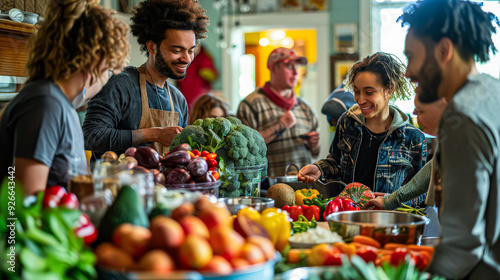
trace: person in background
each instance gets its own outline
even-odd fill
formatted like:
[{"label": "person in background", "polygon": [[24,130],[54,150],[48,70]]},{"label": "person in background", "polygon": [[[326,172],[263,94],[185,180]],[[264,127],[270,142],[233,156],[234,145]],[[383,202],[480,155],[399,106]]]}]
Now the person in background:
[{"label": "person in background", "polygon": [[[437,215],[437,208],[435,207],[434,192],[434,184],[432,178],[433,168],[437,164],[434,156],[432,160],[428,161],[416,175],[406,184],[391,194],[377,193],[378,197],[369,201],[369,205],[377,207],[381,209],[392,210],[402,206],[401,204],[416,198],[425,193],[426,193],[425,210],[427,217],[432,221],[426,226],[424,236],[439,236],[439,221]],[[438,136],[438,130],[439,122],[447,104],[445,99],[441,98],[437,101],[426,104],[418,101],[418,93],[414,100],[415,108],[413,114],[417,115],[417,120],[423,132],[427,133],[434,136]]]},{"label": "person in background", "polygon": [[132,17],[131,32],[137,38],[142,50],[147,52],[147,61],[139,67],[128,66],[119,74],[112,77],[107,85],[102,89],[102,93],[90,101],[83,127],[86,148],[92,151],[96,157],[107,151],[113,151],[121,155],[128,147],[150,145],[161,154],[166,152],[173,138],[187,125],[188,117],[188,108],[185,98],[179,90],[167,82],[167,78],[182,79],[186,76],[186,70],[192,61],[197,41],[206,37],[209,20],[199,2],[194,0],[148,0],[141,2],[135,9]]},{"label": "person in background", "polygon": [[267,66],[271,73],[270,81],[249,95],[240,103],[237,112],[237,116],[244,124],[257,130],[262,136],[268,146],[268,173],[269,177],[283,176],[287,165],[294,164],[298,167],[304,166],[320,153],[318,121],[316,115],[308,105],[294,93],[293,89],[297,81],[297,66],[307,64],[307,59],[296,55],[295,51],[287,48],[277,48],[271,52],[268,58]]},{"label": "person in background", "polygon": [[[375,192],[391,193],[410,180],[425,164],[427,151],[424,134],[408,122],[410,117],[396,107],[388,104],[390,99],[405,98],[409,97],[413,89],[404,75],[406,69],[395,56],[385,53],[377,52],[354,64],[347,75],[347,87],[354,92],[356,104],[346,113],[339,120],[334,139],[327,158],[306,166],[299,172],[298,179],[307,183],[313,182],[319,179],[328,180],[339,177],[344,183],[359,182],[369,187]],[[418,206],[424,201],[425,197],[420,197],[411,203]]]},{"label": "person in background", "polygon": [[354,99],[354,95],[350,92],[344,89],[345,85],[341,84],[329,95],[322,108],[322,113],[327,116],[328,123],[332,126],[335,127],[338,121],[342,115],[347,111],[356,103]]},{"label": "person in background", "polygon": [[10,103],[0,117],[0,152],[1,180],[8,176],[7,172],[12,171],[16,180],[24,187],[25,195],[31,195],[44,190],[49,185],[67,185],[69,161],[74,158],[85,159],[82,130],[75,108],[83,104],[86,98],[90,98],[96,94],[108,80],[111,72],[118,72],[127,63],[130,47],[126,36],[127,28],[125,24],[111,16],[111,12],[104,9],[95,0],[70,0],[58,1],[52,0],[47,2],[47,7],[44,16],[45,20],[31,39],[31,50],[27,65],[28,80],[21,91]]},{"label": "person in background", "polygon": [[198,119],[221,117],[228,117],[228,111],[227,104],[212,94],[208,94],[200,97],[195,103],[193,107],[193,111],[190,116],[189,121],[190,125]]},{"label": "person in background", "polygon": [[186,72],[186,77],[181,80],[177,80],[177,85],[179,89],[183,94],[187,101],[190,114],[194,113],[194,106],[196,101],[205,94],[209,93],[212,89],[212,83],[219,77],[211,56],[205,48],[201,45],[197,45],[195,49],[195,55],[193,60]]},{"label": "person in background", "polygon": [[476,61],[485,62],[490,59],[489,52],[497,52],[491,36],[495,31],[494,21],[498,27],[499,21],[494,14],[483,11],[480,5],[474,2],[454,0],[441,1],[420,1],[410,7],[398,20],[409,27],[406,37],[405,51],[408,61],[406,76],[418,84],[416,91],[421,102],[428,103],[444,97],[448,103],[440,121],[438,138],[440,151],[435,155],[440,178],[435,180],[436,198],[440,195],[442,199],[440,207],[441,238],[427,271],[451,279],[500,279],[500,111],[498,107],[500,103],[500,81],[486,74],[479,74],[476,67]]}]

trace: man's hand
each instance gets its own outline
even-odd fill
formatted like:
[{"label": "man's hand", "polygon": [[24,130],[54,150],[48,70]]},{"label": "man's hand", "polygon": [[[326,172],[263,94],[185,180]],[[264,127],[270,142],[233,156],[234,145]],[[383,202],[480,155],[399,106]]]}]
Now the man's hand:
[{"label": "man's hand", "polygon": [[320,178],[321,174],[321,172],[317,166],[315,165],[309,164],[311,165],[307,165],[300,170],[298,174],[298,180],[307,183],[312,183],[316,181]]},{"label": "man's hand", "polygon": [[280,122],[282,124],[286,127],[285,128],[289,129],[295,125],[296,123],[296,118],[293,112],[289,110],[290,111],[286,111],[284,115],[281,117]]},{"label": "man's hand", "polygon": [[158,137],[157,141],[167,147],[169,147],[173,139],[177,134],[181,132],[183,128],[178,126],[174,127],[164,127],[158,128]]},{"label": "man's hand", "polygon": [[304,139],[304,143],[308,148],[309,150],[313,151],[318,147],[319,143],[319,133],[316,131],[311,131],[311,132],[304,134],[309,136],[309,138],[305,140]]},{"label": "man's hand", "polygon": [[367,206],[374,206],[380,208],[382,210],[386,209],[385,208],[383,201],[383,196],[379,196],[373,199],[370,199],[367,204]]}]

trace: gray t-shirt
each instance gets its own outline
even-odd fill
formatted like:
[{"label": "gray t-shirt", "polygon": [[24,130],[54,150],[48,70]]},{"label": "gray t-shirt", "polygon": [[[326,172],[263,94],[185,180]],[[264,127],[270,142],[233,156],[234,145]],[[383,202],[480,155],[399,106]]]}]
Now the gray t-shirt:
[{"label": "gray t-shirt", "polygon": [[[98,154],[101,154],[107,151],[114,151],[119,154],[124,152],[128,148],[132,146],[132,131],[138,129],[142,113],[142,105],[139,84],[139,74],[136,67],[125,67],[121,73],[113,76],[100,92],[89,103],[83,127],[86,148]],[[166,87],[160,88],[147,82],[147,91],[149,104],[150,108],[168,111],[172,110]],[[178,126],[187,127],[188,111],[187,103],[181,92],[176,88],[169,84],[170,92],[171,92],[175,111],[179,113],[179,119]]]},{"label": "gray t-shirt", "polygon": [[66,186],[70,158],[78,158],[85,159],[83,136],[78,116],[72,104],[58,86],[52,81],[44,79],[39,79],[25,85],[18,95],[9,103],[0,121],[0,174],[2,181],[5,176],[9,166],[13,166],[13,159],[17,157],[38,160],[50,168],[47,185],[59,185]]},{"label": "gray t-shirt", "polygon": [[428,271],[447,278],[456,279],[500,279],[500,165],[498,161],[500,157],[500,81],[486,74],[479,74],[469,77],[467,82],[455,95],[443,113],[440,123],[438,136],[440,153],[436,155],[442,182],[442,197],[440,209],[441,235],[441,242],[435,249],[434,255]]}]

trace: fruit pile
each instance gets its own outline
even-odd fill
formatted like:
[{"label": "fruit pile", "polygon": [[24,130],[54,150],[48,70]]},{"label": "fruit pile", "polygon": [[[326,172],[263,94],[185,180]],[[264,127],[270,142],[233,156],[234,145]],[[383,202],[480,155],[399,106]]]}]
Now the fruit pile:
[{"label": "fruit pile", "polygon": [[96,247],[97,265],[104,268],[122,271],[146,271],[158,274],[168,274],[175,270],[195,270],[205,273],[229,274],[236,270],[244,269],[251,265],[264,262],[274,257],[275,250],[271,240],[259,235],[250,235],[245,238],[231,227],[232,219],[226,207],[217,203],[212,203],[204,196],[194,203],[185,202],[173,210],[170,217],[159,215],[153,218],[149,224],[149,228],[128,223],[122,223],[113,230],[111,242],[102,243]]}]

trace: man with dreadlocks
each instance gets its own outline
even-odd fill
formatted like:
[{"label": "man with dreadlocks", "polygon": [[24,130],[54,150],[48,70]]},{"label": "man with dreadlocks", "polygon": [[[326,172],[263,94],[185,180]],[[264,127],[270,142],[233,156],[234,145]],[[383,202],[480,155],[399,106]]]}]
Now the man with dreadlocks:
[{"label": "man with dreadlocks", "polygon": [[150,145],[162,154],[166,151],[175,135],[179,133],[187,124],[188,116],[188,108],[185,98],[179,90],[167,82],[168,78],[181,79],[185,77],[187,68],[193,59],[197,40],[205,38],[209,21],[204,10],[196,0],[147,0],[142,2],[136,7],[132,18],[131,31],[147,55],[147,61],[140,67],[127,67],[119,74],[112,77],[99,96],[91,100],[83,126],[86,148],[93,151],[94,156],[109,151],[121,153],[129,147]]},{"label": "man with dreadlocks", "polygon": [[491,38],[495,29],[492,20],[498,25],[498,19],[491,13],[484,12],[478,4],[467,1],[450,0],[422,1],[415,4],[400,17],[402,25],[409,25],[405,47],[408,64],[406,76],[419,85],[416,89],[420,102],[430,102],[444,97],[449,104],[442,115],[438,135],[440,151],[436,156],[440,180],[436,180],[436,198],[441,196],[440,218],[441,224],[441,243],[436,247],[433,260],[429,267],[429,271],[450,279],[500,279],[500,166],[499,162],[500,150],[500,81],[486,74],[479,74],[476,68],[475,61],[485,62],[489,60],[489,51],[497,52]]}]

